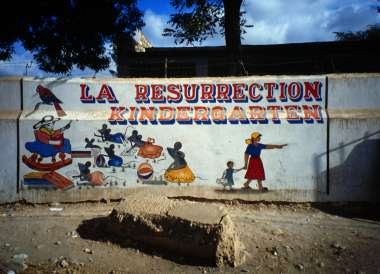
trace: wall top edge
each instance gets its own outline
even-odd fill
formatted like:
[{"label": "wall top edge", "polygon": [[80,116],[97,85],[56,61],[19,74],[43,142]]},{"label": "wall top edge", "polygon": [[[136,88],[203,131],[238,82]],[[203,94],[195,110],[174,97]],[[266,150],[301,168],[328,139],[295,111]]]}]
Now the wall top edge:
[{"label": "wall top edge", "polygon": [[375,77],[380,77],[380,73],[343,73],[339,74],[326,74],[325,76],[331,79],[331,78],[336,79],[341,79],[354,78],[358,78]]},{"label": "wall top edge", "polygon": [[0,76],[0,81],[19,81],[24,77],[15,76]]},{"label": "wall top edge", "polygon": [[91,82],[100,82],[104,81],[121,82],[135,82],[158,81],[200,81],[200,82],[212,80],[229,81],[227,80],[241,79],[242,81],[246,80],[257,79],[293,79],[316,78],[326,77],[326,75],[271,75],[259,76],[251,75],[249,76],[240,76],[218,77],[196,77],[174,78],[168,78],[160,77],[162,78],[155,77],[133,78],[125,78],[103,77],[96,78],[90,77],[84,77],[62,78],[48,78],[26,77],[23,78],[24,81],[42,81],[40,82],[47,81],[76,82],[84,82],[82,81]]},{"label": "wall top edge", "polygon": [[18,118],[20,113],[22,112],[18,110],[0,110],[0,120],[10,120],[8,119],[14,120]]},{"label": "wall top edge", "polygon": [[328,109],[329,118],[331,119],[335,118],[352,119],[379,119],[380,117],[380,109]]},{"label": "wall top edge", "polygon": [[150,77],[138,78],[126,78],[104,77],[99,77],[95,78],[91,77],[18,77],[8,76],[4,77],[0,77],[0,81],[19,81],[21,78],[25,81],[58,81],[83,82],[81,81],[92,82],[100,82],[105,81],[122,82],[126,81],[135,82],[151,80],[167,81],[170,80],[180,81],[187,80],[198,80],[202,81],[213,80],[223,80],[236,79],[238,78],[243,80],[246,79],[286,79],[309,78],[327,77],[330,78],[353,78],[376,77],[380,77],[380,72],[378,73],[347,73],[329,74],[307,75],[261,75],[239,76],[217,77],[198,77],[176,78],[160,78],[156,77],[148,78]]}]

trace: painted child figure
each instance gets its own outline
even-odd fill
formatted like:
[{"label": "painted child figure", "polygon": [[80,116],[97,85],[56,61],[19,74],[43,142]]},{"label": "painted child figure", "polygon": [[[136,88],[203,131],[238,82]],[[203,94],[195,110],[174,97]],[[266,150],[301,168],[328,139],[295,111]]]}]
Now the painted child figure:
[{"label": "painted child figure", "polygon": [[227,164],[227,168],[223,173],[223,174],[222,178],[225,179],[225,183],[223,185],[224,189],[228,186],[231,191],[233,188],[234,183],[233,174],[234,173],[238,172],[244,169],[244,167],[239,169],[234,169],[234,162],[232,161],[228,161]]},{"label": "painted child figure", "polygon": [[288,144],[277,145],[267,144],[261,144],[260,141],[262,135],[258,132],[253,132],[250,138],[245,140],[245,143],[248,144],[244,156],[245,166],[243,167],[247,170],[245,176],[247,180],[244,185],[243,189],[250,189],[249,183],[253,180],[257,180],[257,184],[258,190],[264,192],[268,191],[269,188],[263,187],[262,183],[265,179],[265,173],[264,169],[263,164],[260,157],[261,150],[266,149],[281,149]]}]

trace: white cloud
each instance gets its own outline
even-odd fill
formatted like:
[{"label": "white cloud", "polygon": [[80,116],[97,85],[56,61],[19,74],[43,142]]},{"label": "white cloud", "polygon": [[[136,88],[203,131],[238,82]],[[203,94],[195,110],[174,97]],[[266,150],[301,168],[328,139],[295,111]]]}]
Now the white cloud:
[{"label": "white cloud", "polygon": [[373,8],[369,5],[361,5],[354,4],[350,5],[344,6],[332,12],[329,12],[329,16],[330,20],[328,22],[326,27],[338,31],[356,31],[365,29],[366,26],[370,24],[379,23],[379,17],[378,13],[374,12]]},{"label": "white cloud", "polygon": [[259,44],[282,43],[324,41],[335,40],[334,31],[346,31],[350,30],[355,31],[365,29],[367,25],[374,24],[379,22],[379,15],[375,12],[374,7],[377,1],[371,0],[294,0],[290,1],[276,0],[246,0],[244,6],[247,13],[248,22],[255,26],[247,30],[247,34],[244,35],[243,44]]},{"label": "white cloud", "polygon": [[[278,0],[245,0],[243,8],[246,12],[247,19],[249,24],[253,24],[254,28],[248,28],[242,40],[242,44],[272,44],[301,42],[324,41],[330,41],[335,39],[334,31],[353,31],[364,30],[368,25],[380,22],[380,15],[375,12],[376,0],[294,0],[290,1]],[[174,45],[174,38],[166,37],[162,37],[163,30],[167,25],[169,15],[159,14],[155,13],[151,10],[146,10],[144,18],[146,25],[143,31],[145,35],[155,47],[170,46],[187,46],[185,45]],[[222,36],[208,39],[201,44],[195,46],[209,46],[224,45],[224,40]]]},{"label": "white cloud", "polygon": [[154,47],[161,47],[174,46],[174,40],[171,38],[167,37],[163,37],[162,34],[165,27],[167,27],[166,23],[169,19],[169,15],[162,15],[154,13],[153,11],[148,9],[149,10],[146,10],[144,15],[145,27],[141,30]]}]

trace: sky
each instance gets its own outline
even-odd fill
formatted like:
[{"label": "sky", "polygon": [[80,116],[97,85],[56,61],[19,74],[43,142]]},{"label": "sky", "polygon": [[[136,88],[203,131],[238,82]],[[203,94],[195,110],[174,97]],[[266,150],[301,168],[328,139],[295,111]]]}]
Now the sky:
[{"label": "sky", "polygon": [[[376,0],[243,0],[243,10],[246,10],[247,23],[255,26],[248,29],[242,40],[242,44],[273,44],[310,42],[335,40],[334,32],[364,30],[369,25],[380,24],[380,14],[376,13],[375,6],[380,3]],[[139,7],[144,13],[145,26],[142,31],[148,40],[157,47],[187,46],[174,44],[174,40],[169,37],[162,37],[162,33],[173,10],[168,0],[138,0]],[[0,75],[25,75],[27,69],[28,75],[42,77],[57,75],[41,72],[33,61],[32,54],[24,50],[20,45],[16,45],[16,51],[12,60],[5,62],[0,62]],[[224,45],[224,38],[219,36],[210,38],[201,44],[195,46],[209,46]],[[70,76],[93,76],[94,72],[90,70],[74,70]],[[97,73],[96,76],[110,76],[109,71]],[[113,63],[109,69],[116,70]]]}]

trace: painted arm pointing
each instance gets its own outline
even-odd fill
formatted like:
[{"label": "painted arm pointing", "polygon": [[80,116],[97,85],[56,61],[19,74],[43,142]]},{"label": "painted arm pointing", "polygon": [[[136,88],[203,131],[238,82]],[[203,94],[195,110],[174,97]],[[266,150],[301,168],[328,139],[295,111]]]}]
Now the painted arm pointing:
[{"label": "painted arm pointing", "polygon": [[266,144],[265,147],[265,149],[281,149],[286,146],[288,145],[286,144],[277,145],[271,144]]}]

